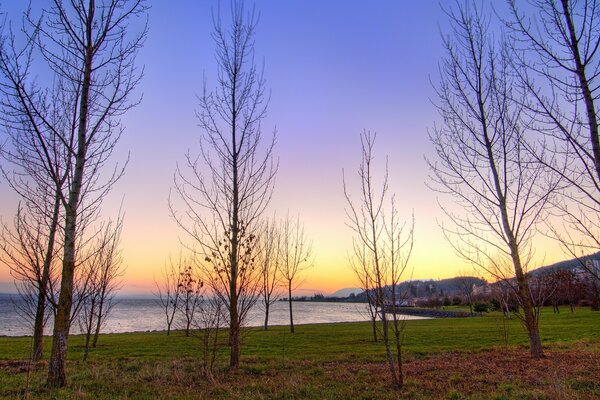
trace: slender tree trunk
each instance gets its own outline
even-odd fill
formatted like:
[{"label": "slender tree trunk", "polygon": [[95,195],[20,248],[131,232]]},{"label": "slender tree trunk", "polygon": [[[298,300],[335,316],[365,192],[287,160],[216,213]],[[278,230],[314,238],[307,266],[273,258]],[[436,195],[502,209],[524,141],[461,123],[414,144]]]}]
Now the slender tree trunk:
[{"label": "slender tree trunk", "polygon": [[38,295],[33,336],[33,347],[32,360],[37,361],[43,358],[43,331],[45,323],[45,316],[46,306],[50,276],[50,269],[54,251],[55,237],[58,224],[58,218],[60,210],[60,195],[57,189],[54,201],[54,207],[49,231],[47,247],[42,272],[42,278],[39,284]]},{"label": "slender tree trunk", "polygon": [[238,259],[240,226],[239,215],[239,189],[238,162],[237,127],[237,84],[238,70],[234,69],[232,79],[231,104],[232,116],[231,120],[232,134],[232,190],[231,233],[231,246],[230,263],[231,267],[230,286],[230,334],[229,338],[231,347],[230,360],[230,368],[236,368],[239,366],[240,356],[240,325],[238,306],[238,275],[239,271]]},{"label": "slender tree trunk", "polygon": [[290,326],[290,332],[293,333],[295,332],[294,324],[293,320],[293,316],[292,295],[292,281],[288,279],[288,302],[289,306]]},{"label": "slender tree trunk", "polygon": [[91,304],[89,312],[89,316],[86,322],[85,342],[84,346],[84,350],[83,361],[87,360],[89,353],[91,334],[93,326],[95,309],[96,305],[96,301],[94,297],[91,298]]},{"label": "slender tree trunk", "polygon": [[386,356],[388,361],[389,371],[391,375],[393,387],[398,388],[400,387],[398,380],[394,359],[389,341],[389,322],[387,318],[384,305],[382,307],[381,314],[381,318],[383,330],[383,339],[386,351]]},{"label": "slender tree trunk", "polygon": [[237,318],[237,313],[235,317],[229,316],[235,318],[231,322],[230,330],[229,335],[230,333],[230,344],[231,348],[230,359],[230,368],[236,368],[239,366],[240,356],[240,329],[239,322]]},{"label": "slender tree trunk", "polygon": [[397,375],[398,381],[398,387],[402,387],[404,383],[403,368],[402,352],[402,348],[400,334],[401,334],[400,329],[398,325],[399,321],[397,320],[397,316],[398,315],[394,314],[394,321],[393,319],[394,327],[395,343],[396,349],[396,353],[398,373]]},{"label": "slender tree trunk", "polygon": [[53,342],[47,381],[48,386],[55,387],[63,387],[67,384],[65,367],[67,354],[67,343],[70,325],[74,276],[75,276],[75,259],[77,215],[80,199],[86,159],[88,137],[87,133],[89,98],[91,80],[93,55],[92,40],[92,28],[94,17],[94,0],[89,0],[89,12],[86,24],[86,49],[80,103],[77,149],[75,160],[75,168],[65,212],[64,247],[63,265],[59,301],[55,318],[53,337]]},{"label": "slender tree trunk", "polygon": [[515,269],[518,286],[519,296],[523,305],[526,329],[527,329],[529,337],[531,355],[536,359],[543,358],[544,356],[539,333],[538,319],[535,313],[535,308],[530,295],[530,291],[528,283],[524,274],[518,256],[513,253],[513,261]]},{"label": "slender tree trunk", "polygon": [[98,307],[98,315],[96,320],[96,324],[94,334],[92,345],[92,348],[96,348],[99,334],[101,326],[103,315],[104,298],[104,294],[103,293],[101,298],[100,296],[100,301]]},{"label": "slender tree trunk", "polygon": [[265,312],[264,329],[265,331],[268,330],[269,311],[270,306],[269,301],[268,299],[265,303]]},{"label": "slender tree trunk", "polygon": [[377,327],[376,325],[377,321],[376,316],[375,316],[371,318],[372,332],[373,336],[373,340],[376,344],[378,342]]},{"label": "slender tree trunk", "polygon": [[37,361],[43,359],[43,334],[46,305],[46,299],[47,289],[45,289],[40,285],[37,302],[35,319],[34,323],[33,342],[32,361]]}]

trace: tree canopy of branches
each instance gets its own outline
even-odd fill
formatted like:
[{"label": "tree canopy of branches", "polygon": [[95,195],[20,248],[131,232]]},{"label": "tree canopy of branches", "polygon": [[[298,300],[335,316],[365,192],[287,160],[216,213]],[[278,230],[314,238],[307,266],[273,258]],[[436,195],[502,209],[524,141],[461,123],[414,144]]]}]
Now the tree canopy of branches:
[{"label": "tree canopy of branches", "polygon": [[[83,242],[81,225],[96,214],[101,201],[123,172],[122,167],[115,167],[108,177],[99,175],[107,163],[122,132],[119,118],[138,101],[131,100],[132,92],[141,78],[141,72],[135,67],[134,60],[146,37],[146,25],[142,23],[141,32],[130,34],[130,23],[145,15],[147,8],[143,0],[92,0],[77,2],[54,0],[47,7],[42,9],[40,18],[35,17],[31,9],[27,11],[24,20],[25,48],[20,49],[14,37],[10,37],[0,57],[0,68],[5,80],[2,86],[3,124],[7,130],[27,144],[25,160],[16,159],[33,180],[30,170],[42,171],[49,193],[56,193],[63,211],[62,222],[63,251],[59,296],[54,324],[52,354],[49,365],[48,382],[49,386],[64,386],[66,382],[65,364],[73,301],[73,287],[76,274],[78,248]],[[43,72],[51,77],[47,86],[40,84],[32,60],[38,54],[47,68]]]},{"label": "tree canopy of branches", "polygon": [[268,100],[265,96],[265,81],[254,64],[254,35],[258,20],[254,11],[246,12],[242,1],[233,1],[231,11],[231,27],[222,26],[219,14],[213,18],[214,26],[213,39],[216,45],[216,56],[218,67],[217,88],[211,92],[205,88],[199,99],[198,122],[203,131],[200,141],[200,153],[197,157],[188,152],[185,162],[187,170],[177,167],[174,180],[174,189],[182,203],[183,212],[178,214],[171,198],[170,202],[171,212],[176,222],[191,238],[203,271],[202,278],[212,295],[220,297],[229,313],[230,365],[233,369],[239,365],[240,351],[240,329],[250,308],[256,303],[260,289],[260,266],[257,259],[257,237],[260,227],[260,218],[271,198],[276,170],[273,158],[275,135],[264,143],[261,122],[265,116]]},{"label": "tree canopy of branches", "polygon": [[538,161],[550,169],[565,182],[554,204],[560,218],[551,228],[552,233],[560,242],[569,255],[577,257],[586,253],[595,252],[600,248],[600,141],[598,129],[597,101],[600,93],[599,85],[600,61],[600,4],[595,0],[529,0],[523,10],[513,0],[509,2],[513,17],[506,21],[514,46],[512,54],[520,84],[527,92],[526,109],[535,122],[535,128],[544,134],[547,158],[544,154],[537,154]]},{"label": "tree canopy of branches", "polygon": [[[30,206],[28,201],[19,206],[12,225],[4,224],[0,236],[0,260],[9,267],[11,274],[17,283],[17,290],[23,302],[19,312],[32,325],[33,331],[32,361],[40,360],[43,356],[43,340],[44,328],[50,312],[54,313],[56,302],[56,294],[58,267],[58,261],[55,245],[55,238],[58,222],[58,203],[55,203],[51,221],[47,219],[46,208],[41,215],[36,208]],[[40,204],[48,205],[45,201]]]},{"label": "tree canopy of branches", "polygon": [[[353,244],[355,261],[353,261],[357,275],[377,308],[377,313],[382,324],[381,336],[386,350],[387,362],[393,386],[400,389],[404,383],[402,355],[402,346],[404,322],[395,311],[395,307],[402,304],[405,297],[398,289],[402,279],[406,279],[406,273],[414,242],[414,218],[408,223],[401,223],[393,195],[389,197],[388,169],[386,160],[385,172],[379,188],[374,178],[374,149],[376,134],[366,131],[361,134],[361,161],[358,171],[360,188],[358,200],[353,200],[344,178],[344,193],[348,206],[346,210],[348,225],[354,233]],[[388,308],[391,308],[391,316],[388,315]]]},{"label": "tree canopy of branches", "polygon": [[303,226],[300,222],[299,216],[294,221],[288,215],[282,222],[280,230],[280,274],[286,285],[288,296],[288,301],[291,333],[295,332],[293,317],[293,312],[292,291],[298,283],[299,276],[303,271],[311,266],[312,246],[307,237]]},{"label": "tree canopy of branches", "polygon": [[503,45],[496,48],[489,30],[489,19],[474,5],[468,3],[447,12],[452,26],[451,34],[443,39],[447,55],[440,67],[441,80],[436,89],[438,99],[437,106],[444,124],[434,128],[429,135],[438,157],[434,161],[427,160],[432,172],[433,188],[454,197],[456,206],[464,210],[464,216],[447,208],[443,209],[451,222],[451,227],[444,227],[445,234],[460,255],[499,279],[507,278],[498,274],[509,264],[518,284],[516,290],[524,310],[524,323],[529,335],[531,355],[538,358],[543,356],[538,327],[538,317],[526,273],[532,255],[531,244],[536,232],[536,224],[542,219],[556,182],[550,179],[544,166],[536,162],[530,150],[532,146],[523,140],[528,127],[523,111],[523,96],[511,78],[508,52]]},{"label": "tree canopy of branches", "polygon": [[165,316],[166,322],[166,335],[169,336],[178,311],[181,309],[181,299],[184,276],[186,265],[189,265],[190,260],[183,257],[181,252],[177,261],[170,259],[168,264],[162,269],[162,273],[158,281],[155,279],[155,290],[154,294],[161,309]]},{"label": "tree canopy of branches", "polygon": [[83,360],[87,359],[90,347],[96,348],[100,331],[111,312],[114,305],[114,296],[121,284],[120,279],[124,273],[122,253],[120,247],[121,234],[123,225],[123,217],[121,213],[115,221],[108,221],[101,230],[90,250],[90,254],[81,267],[88,278],[89,282],[80,317],[82,327],[82,331],[85,335],[84,353]]}]

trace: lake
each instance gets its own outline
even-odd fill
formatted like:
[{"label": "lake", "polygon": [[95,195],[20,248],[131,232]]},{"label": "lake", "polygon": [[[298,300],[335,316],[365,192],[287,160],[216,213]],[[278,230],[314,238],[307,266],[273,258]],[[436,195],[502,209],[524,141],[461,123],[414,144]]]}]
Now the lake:
[{"label": "lake", "polygon": [[[136,298],[120,297],[117,301],[109,317],[104,326],[103,333],[111,333],[145,331],[166,330],[166,322],[163,310],[154,298]],[[339,322],[368,321],[366,303],[300,302],[293,302],[294,324],[332,323]],[[19,314],[16,309],[19,299],[16,295],[6,294],[0,294],[0,335],[11,336],[31,335],[31,326]],[[272,305],[269,320],[269,325],[289,325],[288,302],[279,301]],[[264,311],[258,303],[249,313],[245,326],[261,326],[264,321]],[[50,320],[46,325],[45,334],[51,334],[52,323]],[[78,325],[74,323],[71,332],[75,334],[80,332]],[[406,319],[422,319],[422,317],[405,316]],[[182,328],[179,323],[176,328]]]}]

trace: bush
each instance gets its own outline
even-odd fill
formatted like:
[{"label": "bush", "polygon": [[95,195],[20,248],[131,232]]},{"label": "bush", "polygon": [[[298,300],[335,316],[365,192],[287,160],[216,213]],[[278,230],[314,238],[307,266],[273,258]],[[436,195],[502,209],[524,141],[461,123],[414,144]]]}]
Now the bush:
[{"label": "bush", "polygon": [[462,301],[460,297],[458,296],[454,296],[452,300],[452,305],[455,306],[460,306],[462,303]]},{"label": "bush", "polygon": [[490,305],[486,303],[480,302],[475,302],[473,306],[473,311],[476,312],[480,313],[484,312],[488,312],[490,308]]}]

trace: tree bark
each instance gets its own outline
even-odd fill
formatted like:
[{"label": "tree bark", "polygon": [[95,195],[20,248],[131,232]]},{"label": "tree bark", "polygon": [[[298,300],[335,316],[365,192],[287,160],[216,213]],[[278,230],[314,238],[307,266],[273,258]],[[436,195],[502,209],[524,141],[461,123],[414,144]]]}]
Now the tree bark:
[{"label": "tree bark", "polygon": [[91,334],[93,325],[95,308],[96,308],[96,301],[94,297],[92,297],[91,302],[88,319],[87,318],[86,325],[85,339],[84,350],[83,361],[87,360],[89,353]]},{"label": "tree bark", "polygon": [[94,334],[92,345],[92,348],[96,348],[99,334],[101,326],[103,316],[103,312],[105,297],[104,299],[105,293],[101,293],[100,301],[98,307],[98,315],[96,320],[96,324]]},{"label": "tree bark", "polygon": [[372,331],[373,336],[373,340],[376,344],[378,341],[377,329],[376,322],[377,322],[376,317],[372,317],[371,319]]},{"label": "tree bark", "polygon": [[93,56],[92,31],[95,4],[94,0],[89,0],[89,12],[86,24],[86,49],[80,103],[77,139],[77,150],[75,158],[75,169],[68,200],[65,209],[64,252],[61,285],[57,310],[54,327],[53,342],[47,381],[48,386],[55,387],[62,387],[67,384],[65,367],[67,354],[67,342],[70,326],[73,286],[75,271],[75,256],[77,217],[86,160],[88,134],[87,130],[88,118],[89,96],[91,81]]},{"label": "tree bark", "polygon": [[269,311],[270,305],[268,299],[265,303],[265,312],[264,329],[265,331],[268,330]]},{"label": "tree bark", "polygon": [[292,295],[292,291],[291,287],[292,283],[291,280],[288,280],[288,302],[289,306],[290,326],[290,332],[293,333],[295,332],[294,324],[293,320],[293,316]]},{"label": "tree bark", "polygon": [[58,225],[58,220],[60,209],[60,194],[57,189],[54,201],[54,207],[49,231],[47,247],[42,272],[42,278],[39,284],[38,297],[34,326],[33,339],[33,345],[32,360],[37,361],[43,359],[43,331],[45,323],[45,316],[49,282],[50,278],[50,269],[54,251],[55,238]]}]

